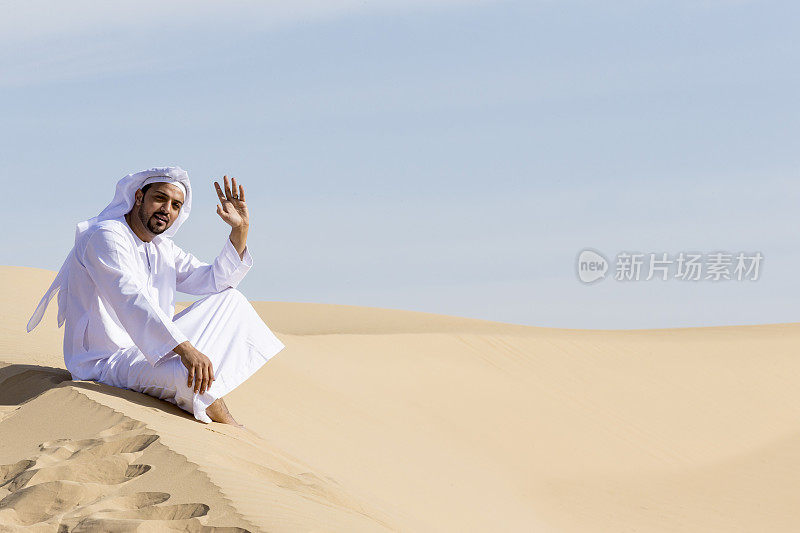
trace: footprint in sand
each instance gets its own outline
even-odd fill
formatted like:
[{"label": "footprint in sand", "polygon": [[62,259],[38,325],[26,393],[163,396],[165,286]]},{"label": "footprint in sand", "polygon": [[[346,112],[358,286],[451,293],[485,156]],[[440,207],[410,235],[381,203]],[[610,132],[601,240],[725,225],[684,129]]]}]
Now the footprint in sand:
[{"label": "footprint in sand", "polygon": [[206,532],[243,532],[248,530],[237,528],[225,528],[206,526],[198,519],[207,515],[210,507],[201,503],[161,505],[171,497],[167,492],[142,492],[120,496],[114,488],[150,471],[150,465],[134,463],[143,451],[159,439],[157,435],[144,434],[144,424],[126,421],[100,433],[97,438],[81,440],[62,439],[41,443],[38,456],[0,467],[0,488],[10,493],[0,500],[0,530],[32,530],[66,532],[93,531],[133,531],[142,530]]}]

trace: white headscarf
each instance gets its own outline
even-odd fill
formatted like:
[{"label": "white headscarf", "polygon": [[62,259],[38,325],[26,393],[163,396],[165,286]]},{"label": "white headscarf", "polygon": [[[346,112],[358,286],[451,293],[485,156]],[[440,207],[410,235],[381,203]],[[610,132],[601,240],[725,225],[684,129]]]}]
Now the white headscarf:
[{"label": "white headscarf", "polygon": [[[129,212],[134,204],[135,192],[143,186],[145,181],[153,182],[162,181],[175,184],[180,188],[184,188],[184,202],[177,218],[170,228],[158,235],[154,239],[173,237],[179,228],[190,214],[192,197],[190,181],[187,172],[178,166],[154,168],[133,174],[129,174],[118,181],[114,198],[97,216],[77,224],[75,235],[75,243],[77,244],[79,237],[92,227],[102,220],[117,218]],[[58,328],[63,325],[66,314],[66,298],[68,293],[69,263],[75,251],[73,247],[61,267],[56,277],[41,299],[29,321],[26,328],[28,332],[32,331],[39,323],[51,299],[58,291]],[[148,179],[157,177],[162,179]]]}]

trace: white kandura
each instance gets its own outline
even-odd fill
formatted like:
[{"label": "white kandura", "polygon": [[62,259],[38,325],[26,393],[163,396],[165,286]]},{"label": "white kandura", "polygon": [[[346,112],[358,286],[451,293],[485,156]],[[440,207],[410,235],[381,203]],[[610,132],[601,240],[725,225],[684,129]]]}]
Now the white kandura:
[{"label": "white kandura", "polygon": [[[248,245],[241,258],[228,237],[212,264],[203,262],[171,241],[177,225],[188,217],[191,188],[187,176],[181,181],[187,192],[184,207],[172,227],[148,243],[141,240],[123,218],[133,204],[133,196],[142,181],[158,172],[171,171],[179,167],[167,167],[127,176],[118,182],[116,198],[99,216],[79,224],[74,245],[55,280],[43,297],[29,324],[28,331],[37,325],[50,299],[58,290],[59,324],[66,323],[63,348],[65,364],[75,380],[93,380],[146,393],[174,403],[202,422],[211,422],[205,408],[235,388],[285,347],[260,318],[253,307],[236,288],[253,264]],[[215,380],[204,394],[196,393],[188,384],[188,372],[173,348],[187,340],[211,360]],[[174,317],[176,291],[205,296]]]}]

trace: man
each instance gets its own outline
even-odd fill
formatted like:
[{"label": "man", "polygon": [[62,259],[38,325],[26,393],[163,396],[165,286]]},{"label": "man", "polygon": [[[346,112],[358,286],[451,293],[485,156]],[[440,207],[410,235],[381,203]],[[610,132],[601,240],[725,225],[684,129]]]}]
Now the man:
[{"label": "man", "polygon": [[[224,176],[224,189],[214,181],[218,198],[217,213],[231,228],[230,235],[213,264],[203,263],[171,241],[178,228],[187,220],[191,209],[192,193],[188,175],[181,167],[162,167],[131,174],[118,181],[115,198],[98,216],[77,224],[75,244],[54,281],[42,299],[26,327],[29,332],[39,323],[51,298],[58,292],[58,327],[66,322],[64,337],[64,362],[75,380],[93,380],[142,392],[174,403],[202,422],[218,422],[237,425],[222,398],[258,370],[263,364],[285,347],[263,322],[247,299],[235,288],[254,263],[246,243],[249,226],[249,214],[242,186]],[[175,291],[205,296],[174,316]]]}]

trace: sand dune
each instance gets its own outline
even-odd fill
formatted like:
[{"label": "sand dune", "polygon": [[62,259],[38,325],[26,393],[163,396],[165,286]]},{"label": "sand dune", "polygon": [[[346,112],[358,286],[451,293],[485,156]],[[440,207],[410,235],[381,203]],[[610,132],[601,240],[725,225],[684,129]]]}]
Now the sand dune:
[{"label": "sand dune", "polygon": [[32,268],[0,267],[3,295],[0,317],[0,530],[221,531],[795,531],[800,520],[795,499],[800,483],[794,473],[800,466],[799,324],[625,331],[602,331],[537,328],[411,312],[323,304],[254,302],[255,308],[288,347],[227,398],[232,411],[257,434],[216,424],[202,425],[174,406],[143,395],[90,382],[71,382],[63,364],[53,305],[34,334],[25,334],[24,323],[55,273]]}]

